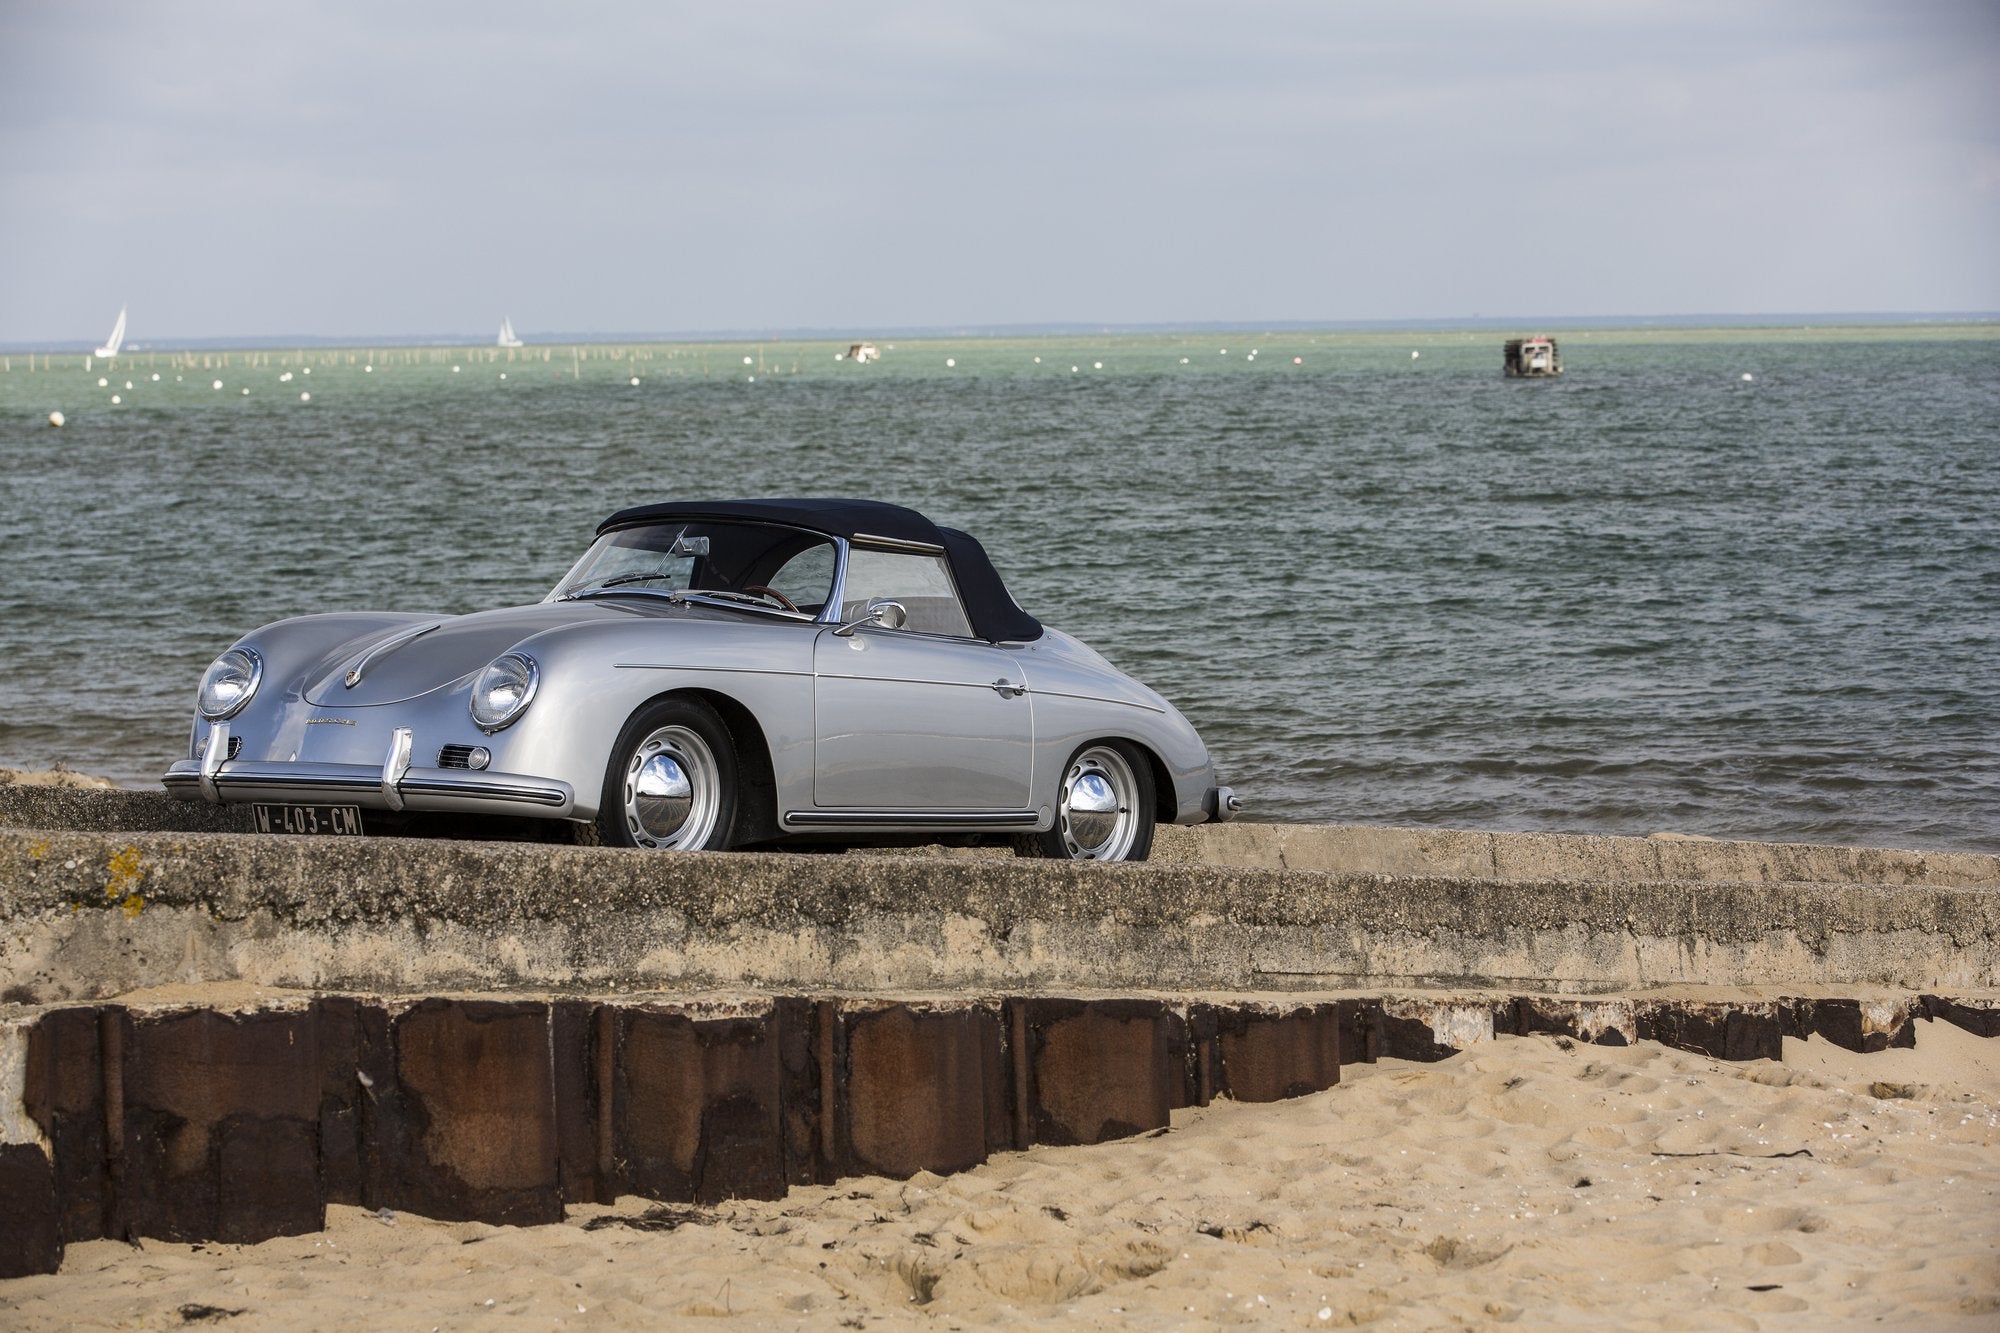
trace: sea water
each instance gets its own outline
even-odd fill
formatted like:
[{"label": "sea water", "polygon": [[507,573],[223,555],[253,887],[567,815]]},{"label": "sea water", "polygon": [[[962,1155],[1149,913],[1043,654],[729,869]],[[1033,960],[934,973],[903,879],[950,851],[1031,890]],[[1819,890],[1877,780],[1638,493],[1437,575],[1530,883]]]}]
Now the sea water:
[{"label": "sea water", "polygon": [[1959,328],[1566,332],[1561,380],[1505,380],[1497,332],[1267,333],[878,340],[879,361],[845,359],[846,341],[126,354],[110,362],[11,355],[0,370],[0,765],[72,767],[144,786],[185,751],[193,688],[205,664],[243,631],[288,615],[346,608],[455,613],[539,599],[617,507],[677,497],[854,495],[900,502],[980,536],[1024,608],[1089,642],[1186,712],[1254,819],[1723,836],[1997,850],[2000,838],[2000,330]]}]

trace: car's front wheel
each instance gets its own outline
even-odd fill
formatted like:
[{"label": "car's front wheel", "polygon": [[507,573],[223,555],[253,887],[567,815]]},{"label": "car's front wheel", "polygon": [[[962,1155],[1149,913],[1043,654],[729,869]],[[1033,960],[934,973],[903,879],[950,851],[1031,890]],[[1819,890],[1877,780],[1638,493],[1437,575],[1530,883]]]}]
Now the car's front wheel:
[{"label": "car's front wheel", "polygon": [[1126,742],[1106,740],[1085,745],[1069,760],[1058,782],[1054,825],[1048,831],[1026,835],[1015,842],[1018,854],[1061,859],[1109,861],[1144,861],[1150,853],[1155,823],[1155,790],[1150,764],[1136,747]]},{"label": "car's front wheel", "polygon": [[597,824],[603,845],[657,850],[720,850],[726,846],[736,810],[737,760],[727,730],[713,709],[697,699],[672,697],[642,708],[627,724],[611,752]]}]

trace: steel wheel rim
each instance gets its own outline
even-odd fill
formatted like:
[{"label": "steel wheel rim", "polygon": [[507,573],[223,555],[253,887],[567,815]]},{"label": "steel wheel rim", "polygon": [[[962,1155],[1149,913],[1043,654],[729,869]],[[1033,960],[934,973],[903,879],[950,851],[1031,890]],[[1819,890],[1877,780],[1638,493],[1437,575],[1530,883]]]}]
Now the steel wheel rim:
[{"label": "steel wheel rim", "polygon": [[699,734],[683,726],[666,726],[651,732],[634,750],[626,766],[623,784],[623,813],[627,829],[638,847],[657,850],[701,849],[713,834],[720,807],[720,773],[712,749]]},{"label": "steel wheel rim", "polygon": [[1124,859],[1134,844],[1140,823],[1135,800],[1137,784],[1128,761],[1117,750],[1095,745],[1074,758],[1064,774],[1058,822],[1065,852],[1071,859],[1113,861]]}]

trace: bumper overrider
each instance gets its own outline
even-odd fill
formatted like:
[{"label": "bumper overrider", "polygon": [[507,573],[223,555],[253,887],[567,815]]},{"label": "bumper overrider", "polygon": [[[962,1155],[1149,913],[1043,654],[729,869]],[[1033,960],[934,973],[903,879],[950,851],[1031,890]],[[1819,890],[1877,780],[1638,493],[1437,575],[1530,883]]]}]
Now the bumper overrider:
[{"label": "bumper overrider", "polygon": [[511,773],[411,766],[412,734],[410,728],[397,728],[382,765],[230,760],[227,723],[213,725],[201,758],[176,761],[161,778],[168,793],[181,799],[237,804],[255,802],[354,805],[372,809],[452,812],[556,818],[570,817],[575,797],[568,782]]},{"label": "bumper overrider", "polygon": [[1209,822],[1223,822],[1231,820],[1238,814],[1242,805],[1231,787],[1219,786],[1210,789],[1206,794],[1205,801]]}]

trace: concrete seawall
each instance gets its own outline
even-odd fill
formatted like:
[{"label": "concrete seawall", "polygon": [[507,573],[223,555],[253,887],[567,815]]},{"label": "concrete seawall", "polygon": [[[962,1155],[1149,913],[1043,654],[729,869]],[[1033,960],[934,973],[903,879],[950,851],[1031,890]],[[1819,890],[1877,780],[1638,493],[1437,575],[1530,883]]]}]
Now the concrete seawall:
[{"label": "concrete seawall", "polygon": [[653,855],[529,844],[246,836],[238,814],[145,794],[0,790],[0,1275],[50,1270],[66,1242],[109,1234],[243,1241],[319,1227],[329,1202],[498,1221],[553,1220],[569,1202],[633,1193],[669,1200],[772,1193],[849,1174],[953,1170],[1030,1143],[1083,1143],[1164,1127],[1169,1111],[1222,1096],[1261,1101],[1331,1086],[1344,1060],[1440,1058],[1497,1034],[1547,1033],[1611,1045],[1650,1039],[1725,1059],[1778,1058],[1783,1036],[1817,1036],[1860,1051],[1913,1043],[1924,1019],[2000,1036],[2000,857],[1697,841],[1250,825],[1162,832],[1159,861],[1141,866],[1074,865],[975,855]]}]

